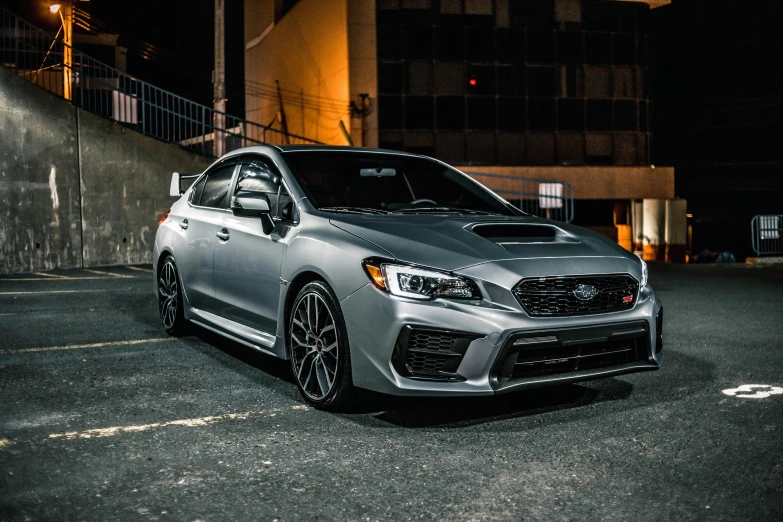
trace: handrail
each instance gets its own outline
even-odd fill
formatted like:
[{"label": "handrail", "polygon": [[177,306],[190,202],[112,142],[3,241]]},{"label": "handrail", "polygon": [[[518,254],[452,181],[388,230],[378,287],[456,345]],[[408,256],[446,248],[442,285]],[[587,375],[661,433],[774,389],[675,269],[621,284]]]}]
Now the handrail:
[{"label": "handrail", "polygon": [[[0,60],[7,69],[58,96],[65,99],[64,85],[67,77],[72,78],[70,103],[88,111],[110,119],[142,133],[204,155],[214,156],[214,140],[216,136],[225,141],[224,151],[257,144],[319,144],[318,141],[243,119],[188,99],[139,79],[67,45],[49,33],[27,22],[0,6]],[[64,63],[68,50],[72,57],[70,65]]]}]

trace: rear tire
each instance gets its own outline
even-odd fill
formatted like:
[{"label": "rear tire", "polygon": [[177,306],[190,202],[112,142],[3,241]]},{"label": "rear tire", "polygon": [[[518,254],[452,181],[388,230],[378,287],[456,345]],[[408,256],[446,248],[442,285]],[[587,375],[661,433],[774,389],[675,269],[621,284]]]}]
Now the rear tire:
[{"label": "rear tire", "polygon": [[176,336],[184,334],[187,326],[187,322],[184,316],[184,310],[180,280],[176,266],[172,257],[166,257],[158,272],[158,285],[159,317],[166,332],[171,335]]},{"label": "rear tire", "polygon": [[302,288],[295,299],[288,319],[287,332],[288,353],[291,363],[294,378],[302,396],[307,402],[316,408],[333,411],[343,410],[354,401],[354,389],[352,384],[350,351],[346,326],[338,300],[329,286],[321,281],[313,281]]}]

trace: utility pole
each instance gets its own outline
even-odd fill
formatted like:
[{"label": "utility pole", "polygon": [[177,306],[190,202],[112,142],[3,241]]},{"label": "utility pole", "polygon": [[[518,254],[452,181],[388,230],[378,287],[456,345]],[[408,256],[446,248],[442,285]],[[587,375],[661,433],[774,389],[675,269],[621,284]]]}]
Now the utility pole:
[{"label": "utility pole", "polygon": [[213,119],[214,141],[214,155],[219,157],[225,154],[225,123],[226,100],[225,93],[225,43],[224,30],[225,26],[224,19],[224,0],[215,0],[215,24],[214,35],[215,41],[214,48],[215,52],[213,77],[214,97],[213,102],[214,106]]},{"label": "utility pole", "polygon": [[353,101],[351,101],[350,106],[352,116],[361,118],[361,146],[366,148],[366,143],[367,123],[366,118],[372,111],[369,101],[369,94],[365,93],[359,93],[360,105],[358,105]]},{"label": "utility pole", "polygon": [[52,4],[49,8],[50,12],[59,14],[62,23],[63,37],[63,97],[67,100],[71,101],[73,96],[72,90],[73,82],[73,58],[72,47],[73,43],[72,39],[73,33],[73,6],[71,0],[58,4]]}]

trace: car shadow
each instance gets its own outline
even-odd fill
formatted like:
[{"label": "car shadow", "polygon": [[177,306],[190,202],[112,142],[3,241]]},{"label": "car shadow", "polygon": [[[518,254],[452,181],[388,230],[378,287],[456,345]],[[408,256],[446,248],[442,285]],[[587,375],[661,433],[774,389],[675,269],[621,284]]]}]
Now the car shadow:
[{"label": "car shadow", "polygon": [[366,392],[360,404],[344,415],[359,423],[380,421],[395,426],[409,428],[448,427],[453,428],[464,427],[507,419],[538,415],[554,411],[577,408],[607,401],[628,399],[633,392],[633,384],[617,379],[602,380],[600,386],[590,387],[572,384],[508,393],[495,396],[440,398],[396,397]]},{"label": "car shadow", "polygon": [[[234,341],[194,324],[190,324],[188,334],[207,344],[211,347],[228,356],[226,359],[212,350],[202,350],[205,354],[215,358],[218,362],[236,369],[240,368],[243,373],[256,380],[265,373],[279,380],[295,386],[296,384],[293,378],[289,361],[266,354]],[[259,374],[257,370],[264,372]]]}]

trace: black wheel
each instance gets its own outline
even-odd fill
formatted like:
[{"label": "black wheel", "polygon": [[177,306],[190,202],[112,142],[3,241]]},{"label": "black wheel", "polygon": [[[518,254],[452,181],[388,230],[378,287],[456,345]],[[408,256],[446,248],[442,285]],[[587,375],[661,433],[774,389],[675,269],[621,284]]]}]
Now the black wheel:
[{"label": "black wheel", "polygon": [[320,409],[336,410],[343,409],[351,403],[353,396],[350,353],[347,332],[344,319],[336,297],[328,285],[320,281],[314,281],[304,286],[297,295],[290,314],[288,329],[288,348],[294,377],[302,395],[307,402]]},{"label": "black wheel", "polygon": [[171,335],[179,335],[185,333],[186,321],[184,317],[182,297],[177,268],[172,257],[167,257],[160,267],[158,274],[158,283],[159,315],[163,326],[167,333]]}]

